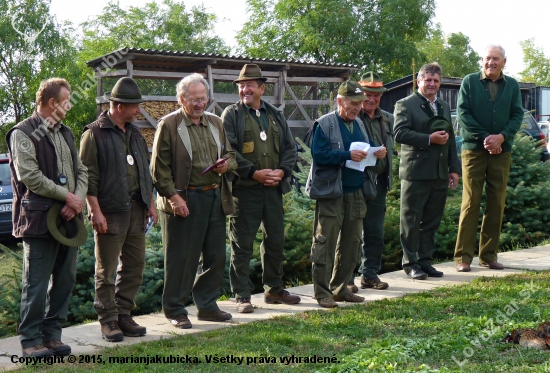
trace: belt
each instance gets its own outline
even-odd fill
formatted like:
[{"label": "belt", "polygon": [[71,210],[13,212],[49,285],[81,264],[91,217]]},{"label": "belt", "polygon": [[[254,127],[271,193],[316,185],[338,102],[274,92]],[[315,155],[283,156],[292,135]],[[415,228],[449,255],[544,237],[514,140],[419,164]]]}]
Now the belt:
[{"label": "belt", "polygon": [[222,185],[220,184],[210,184],[212,185],[200,186],[187,186],[187,189],[192,190],[202,191],[206,191],[216,189],[220,187]]},{"label": "belt", "polygon": [[141,193],[139,192],[135,192],[137,193],[133,193],[130,197],[131,201],[140,201],[142,200]]}]

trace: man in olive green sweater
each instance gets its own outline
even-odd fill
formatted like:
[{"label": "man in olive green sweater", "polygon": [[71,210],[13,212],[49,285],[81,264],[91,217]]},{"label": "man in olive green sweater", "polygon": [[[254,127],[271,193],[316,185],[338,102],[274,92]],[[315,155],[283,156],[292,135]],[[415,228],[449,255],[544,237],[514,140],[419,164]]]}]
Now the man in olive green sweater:
[{"label": "man in olive green sweater", "polygon": [[457,241],[454,255],[458,272],[470,272],[470,265],[474,255],[479,214],[483,185],[486,184],[486,205],[481,230],[479,248],[479,265],[492,269],[504,269],[503,265],[497,261],[497,253],[506,195],[506,190],[511,159],[511,151],[514,136],[521,126],[523,111],[519,85],[516,80],[502,73],[506,60],[504,49],[500,46],[491,45],[486,48],[482,61],[483,71],[465,76],[460,89],[457,112],[463,136],[462,154],[463,194]]}]

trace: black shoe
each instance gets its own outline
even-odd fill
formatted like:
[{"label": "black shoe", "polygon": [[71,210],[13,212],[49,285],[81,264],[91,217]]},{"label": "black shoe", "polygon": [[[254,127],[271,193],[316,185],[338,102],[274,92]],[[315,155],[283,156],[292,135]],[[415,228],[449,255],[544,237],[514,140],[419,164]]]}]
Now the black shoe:
[{"label": "black shoe", "polygon": [[431,266],[422,267],[422,271],[426,273],[429,277],[443,277],[444,273],[435,269],[434,267],[430,265]]},{"label": "black shoe", "polygon": [[412,268],[407,274],[408,277],[414,280],[423,280],[427,278],[428,276],[427,274],[420,269]]}]

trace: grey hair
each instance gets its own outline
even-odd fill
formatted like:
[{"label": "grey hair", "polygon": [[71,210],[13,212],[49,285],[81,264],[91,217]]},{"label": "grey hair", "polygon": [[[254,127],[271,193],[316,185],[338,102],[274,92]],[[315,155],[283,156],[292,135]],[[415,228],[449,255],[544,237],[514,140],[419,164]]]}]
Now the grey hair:
[{"label": "grey hair", "polygon": [[497,49],[497,48],[501,50],[501,55],[502,53],[503,58],[507,58],[506,57],[505,49],[500,45],[488,44],[490,45],[487,45],[484,51],[486,51],[490,49]]},{"label": "grey hair", "polygon": [[438,74],[442,77],[442,73],[441,66],[436,62],[431,62],[433,63],[426,64],[421,67],[418,73],[417,79],[425,80],[424,79],[426,75],[427,74]]},{"label": "grey hair", "polygon": [[176,88],[177,98],[181,97],[185,98],[188,89],[191,84],[199,83],[203,84],[206,90],[208,96],[209,89],[209,85],[202,75],[197,73],[194,73],[184,78],[177,84]]}]

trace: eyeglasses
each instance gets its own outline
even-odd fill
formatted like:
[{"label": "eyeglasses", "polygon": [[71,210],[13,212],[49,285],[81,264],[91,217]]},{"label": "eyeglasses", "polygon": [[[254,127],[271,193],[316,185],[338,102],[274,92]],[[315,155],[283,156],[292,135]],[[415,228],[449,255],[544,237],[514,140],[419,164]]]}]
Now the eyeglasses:
[{"label": "eyeglasses", "polygon": [[192,99],[194,100],[185,99],[193,105],[197,105],[208,102],[209,98],[207,96],[206,98]]}]

